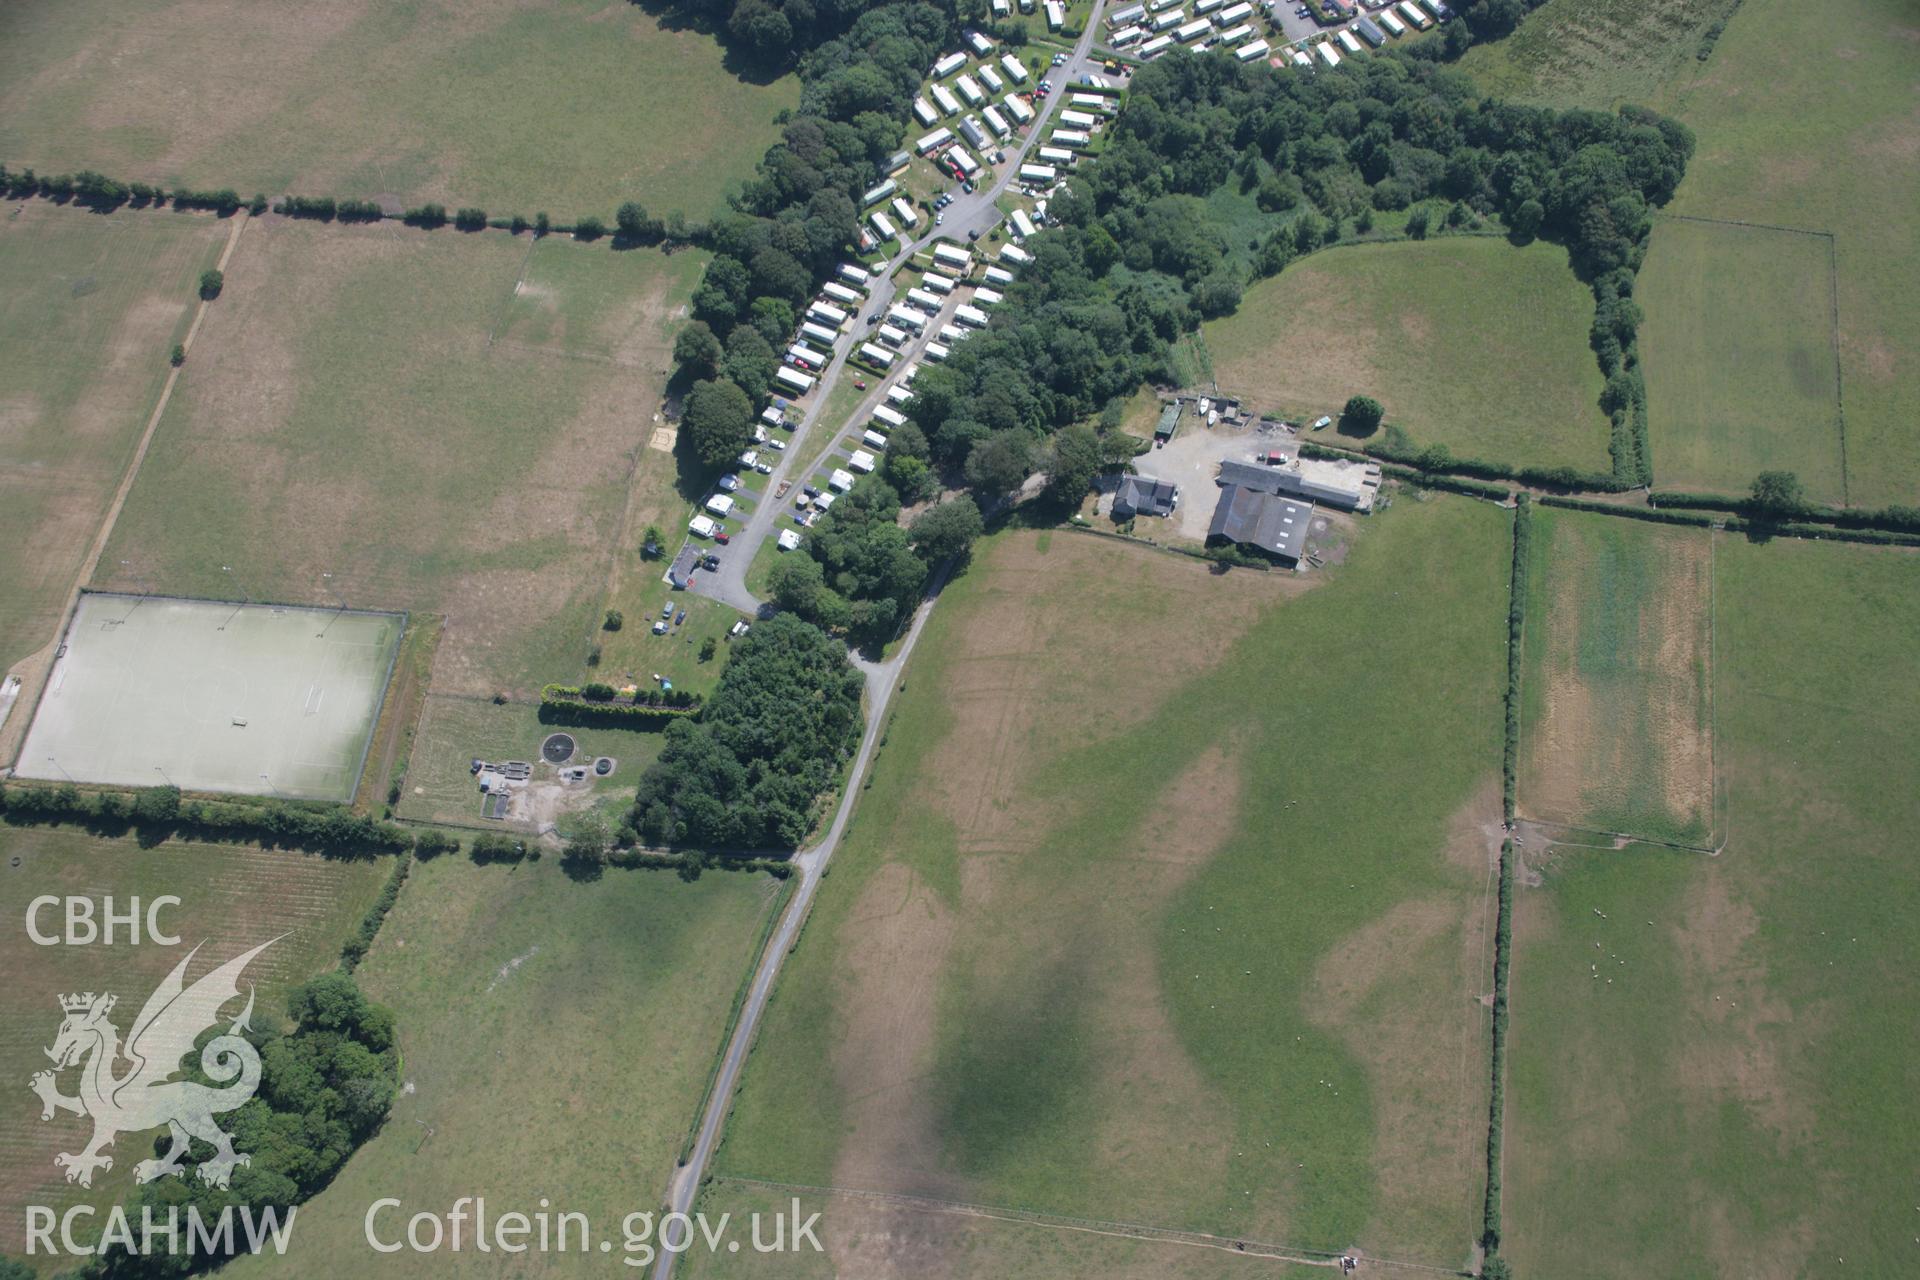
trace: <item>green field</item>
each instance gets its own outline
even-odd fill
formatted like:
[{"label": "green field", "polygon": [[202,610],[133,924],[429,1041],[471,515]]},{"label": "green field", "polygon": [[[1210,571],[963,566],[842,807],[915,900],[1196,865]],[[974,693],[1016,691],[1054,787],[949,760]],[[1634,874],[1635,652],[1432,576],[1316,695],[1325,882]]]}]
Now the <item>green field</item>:
[{"label": "green field", "polygon": [[271,219],[248,227],[103,559],[102,573],[115,588],[409,610],[446,615],[433,678],[437,690],[489,695],[500,689],[524,693],[579,669],[596,637],[611,573],[624,550],[622,522],[635,485],[672,483],[672,457],[646,447],[678,317],[704,262],[700,253],[611,252],[603,246],[379,227],[333,227]]},{"label": "green field", "polygon": [[[485,1196],[492,1212],[536,1211],[543,1196],[556,1208],[587,1213],[597,1232],[619,1241],[619,1222],[629,1211],[654,1209],[699,1103],[736,994],[777,893],[774,880],[718,871],[689,884],[661,871],[613,871],[595,882],[574,881],[552,860],[508,866],[476,866],[459,857],[418,865],[359,975],[364,990],[395,1010],[404,1057],[402,1096],[382,1131],[354,1156],[331,1185],[300,1211],[298,1234],[285,1259],[242,1259],[225,1269],[231,1276],[278,1275],[500,1275],[497,1259],[475,1252],[377,1255],[366,1245],[362,1222],[375,1199],[397,1196],[406,1208],[383,1227],[424,1209],[443,1214],[460,1195]],[[516,1258],[511,1275],[608,1275],[621,1268],[604,1256],[530,1252]]]},{"label": "green field", "polygon": [[1649,401],[1649,428],[1657,478],[1663,487],[1739,494],[1764,469],[1791,469],[1816,501],[1839,503],[1845,491],[1831,294],[1830,244],[1824,236],[1669,219],[1660,222],[1653,235],[1638,299],[1647,316],[1639,335]]},{"label": "green field", "polygon": [[1704,845],[1714,832],[1715,752],[1713,728],[1712,535],[1706,531],[1540,507],[1533,518],[1524,651],[1521,753],[1517,792],[1520,813],[1533,819],[1692,845]]},{"label": "green field", "polygon": [[1920,561],[1901,551],[1725,538],[1718,552],[1719,722],[1729,777],[1729,843],[1718,858],[1648,849],[1527,855],[1545,882],[1518,900],[1506,1155],[1506,1249],[1517,1274],[1563,1277],[1908,1274],[1913,1270],[1912,1152],[1920,1141],[1911,1056],[1920,884],[1911,872],[1911,834],[1920,823],[1920,683],[1911,640],[1920,629]]},{"label": "green field", "polygon": [[775,138],[774,115],[797,104],[798,82],[790,76],[763,87],[736,78],[714,39],[691,29],[670,29],[639,6],[590,0],[381,3],[351,0],[320,6],[261,6],[233,0],[23,0],[0,11],[0,153],[10,165],[57,173],[93,167],[123,179],[276,194],[288,191],[415,204],[428,200],[530,217],[544,209],[563,222],[590,213],[609,219],[619,202],[636,198],[655,213],[712,214]]},{"label": "green field", "polygon": [[1529,13],[1508,37],[1474,45],[1457,63],[1489,95],[1530,104],[1610,110],[1621,103],[1652,104],[1664,88],[1696,66],[1701,37],[1712,24],[1738,6],[1738,0],[1551,0]]},{"label": "green field", "polygon": [[[1920,284],[1920,254],[1915,251],[1912,214],[1920,195],[1915,176],[1916,135],[1913,114],[1913,12],[1902,0],[1840,0],[1810,24],[1803,9],[1784,0],[1746,0],[1708,61],[1676,80],[1667,95],[1653,104],[1694,128],[1699,144],[1670,212],[1694,216],[1751,221],[1834,233],[1837,266],[1840,358],[1844,395],[1848,499],[1862,506],[1920,502],[1920,450],[1911,427],[1920,415],[1920,312],[1912,303]],[[1771,241],[1758,240],[1734,271],[1763,272]],[[1664,287],[1651,269],[1641,280],[1655,294]],[[1663,456],[1657,434],[1654,443],[1656,470]]]},{"label": "green field", "polygon": [[[1457,1267],[1474,1237],[1484,1136],[1488,856],[1498,829],[1497,768],[1508,516],[1480,503],[1405,498],[1354,535],[1350,557],[1318,584],[1279,575],[1212,575],[1186,560],[1068,534],[1007,533],[982,547],[928,624],[862,806],[773,1003],[716,1166],[723,1175],[900,1192],[1022,1209],[1240,1234],[1307,1247],[1344,1246]],[[1318,667],[1293,659],[1318,652],[1344,655]],[[1392,778],[1390,801],[1360,778]]]},{"label": "green field", "polygon": [[[19,1093],[0,1113],[0,1251],[13,1258],[23,1254],[24,1205],[112,1204],[132,1188],[133,1166],[152,1136],[125,1134],[116,1146],[114,1167],[88,1190],[65,1184],[51,1157],[80,1149],[89,1130],[85,1120],[64,1114],[42,1123],[38,1104],[25,1088],[30,1074],[49,1065],[42,1049],[52,1044],[62,1018],[56,996],[77,991],[113,991],[120,999],[113,1021],[124,1036],[155,986],[194,946],[205,946],[188,979],[212,961],[222,961],[285,933],[249,967],[248,976],[259,983],[254,1026],[282,1025],[285,990],[336,964],[340,947],[357,926],[392,868],[390,860],[345,861],[258,847],[170,842],[146,849],[131,839],[100,839],[72,829],[0,827],[0,920],[0,966],[9,978],[0,997],[0,1071]],[[112,899],[122,914],[132,900],[174,895],[182,902],[159,915],[163,929],[181,938],[179,946],[127,945],[123,931],[114,946],[36,946],[24,930],[28,903],[42,894]],[[58,907],[40,915],[41,932],[61,932]],[[61,1077],[63,1092],[74,1091],[74,1075]]]},{"label": "green field", "polygon": [[1215,377],[1223,392],[1240,396],[1255,408],[1308,418],[1337,413],[1351,394],[1370,393],[1386,406],[1387,422],[1399,425],[1419,444],[1444,444],[1456,454],[1521,465],[1608,471],[1609,424],[1597,405],[1603,379],[1586,339],[1594,314],[1591,295],[1568,268],[1565,250],[1540,242],[1518,249],[1492,236],[1447,238],[1344,247],[1320,253],[1249,289],[1237,313],[1204,328]]},{"label": "green field", "polygon": [[65,601],[168,373],[167,354],[191,322],[196,275],[215,261],[228,229],[211,218],[180,216],[98,218],[34,201],[6,206],[0,225],[0,355],[0,544],[9,549],[0,559],[0,671],[56,639]]}]

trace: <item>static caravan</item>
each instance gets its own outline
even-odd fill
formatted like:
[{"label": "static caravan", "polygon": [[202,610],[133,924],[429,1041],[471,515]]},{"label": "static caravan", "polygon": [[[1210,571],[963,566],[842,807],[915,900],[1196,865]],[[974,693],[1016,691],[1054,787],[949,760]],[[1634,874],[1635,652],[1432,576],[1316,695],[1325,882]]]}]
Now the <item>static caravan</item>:
[{"label": "static caravan", "polygon": [[983,64],[976,73],[980,83],[984,85],[988,91],[994,94],[1003,93],[1006,89],[1006,80],[989,64]]},{"label": "static caravan", "polygon": [[950,323],[943,326],[939,332],[939,340],[949,344],[955,344],[970,336],[969,331],[955,324]]},{"label": "static caravan", "polygon": [[1407,29],[1405,24],[1394,13],[1392,8],[1381,10],[1378,16],[1378,21],[1381,27],[1390,35],[1397,38],[1405,35]]},{"label": "static caravan", "polygon": [[971,267],[972,257],[970,252],[950,243],[943,242],[935,245],[933,249],[933,255],[936,261],[951,268],[956,269],[963,274]]},{"label": "static caravan", "polygon": [[796,342],[787,351],[787,358],[806,367],[822,368],[829,362],[830,356],[821,353],[807,346],[803,343]]},{"label": "static caravan", "polygon": [[1212,20],[1217,27],[1228,28],[1249,20],[1254,14],[1253,5],[1242,0],[1216,13]]},{"label": "static caravan", "polygon": [[1152,31],[1159,32],[1177,28],[1183,21],[1185,17],[1184,11],[1175,9],[1160,14],[1154,17],[1149,24]]},{"label": "static caravan", "polygon": [[995,266],[988,266],[983,273],[983,280],[990,285],[1003,286],[1011,284],[1014,279],[1012,273],[1001,267]]},{"label": "static caravan", "polygon": [[1138,56],[1144,59],[1150,59],[1155,58],[1169,49],[1175,47],[1175,42],[1170,35],[1157,36],[1143,44],[1140,48]]},{"label": "static caravan", "polygon": [[1204,16],[1224,6],[1228,0],[1196,0],[1194,11],[1197,16]]},{"label": "static caravan", "polygon": [[930,91],[943,114],[949,116],[958,114],[962,108],[960,102],[946,85],[940,84],[934,84]]},{"label": "static caravan", "polygon": [[1183,43],[1191,42],[1209,33],[1212,29],[1210,23],[1203,18],[1190,21],[1177,28],[1174,33],[1177,40]]},{"label": "static caravan", "polygon": [[805,373],[786,365],[781,365],[775,371],[774,376],[776,380],[797,395],[804,395],[814,386],[814,379]]},{"label": "static caravan", "polygon": [[928,155],[952,140],[953,134],[951,130],[943,127],[936,129],[917,140],[914,148],[922,155]]},{"label": "static caravan", "polygon": [[798,330],[803,338],[831,347],[837,340],[838,332],[814,321],[808,320],[801,323]]},{"label": "static caravan", "polygon": [[896,182],[890,178],[869,189],[863,194],[862,201],[863,206],[870,206],[879,202],[894,194],[898,188]]},{"label": "static caravan", "polygon": [[944,361],[950,354],[950,348],[940,342],[929,342],[924,349],[924,353],[927,359],[934,362]]},{"label": "static caravan", "polygon": [[806,312],[807,316],[838,329],[845,325],[849,317],[846,311],[824,302],[814,301]]},{"label": "static caravan", "polygon": [[977,107],[985,102],[986,98],[978,83],[969,75],[962,74],[954,83],[961,95],[969,105]]},{"label": "static caravan", "polygon": [[978,160],[965,148],[956,144],[947,153],[951,160],[958,165],[962,172],[969,176],[977,174],[981,166]]},{"label": "static caravan", "polygon": [[884,450],[887,446],[887,438],[879,433],[870,429],[863,432],[862,439],[863,443],[873,449]]},{"label": "static caravan", "polygon": [[985,149],[988,144],[987,134],[977,120],[970,116],[962,119],[959,128],[962,138],[975,147]]},{"label": "static caravan", "polygon": [[984,327],[988,324],[988,317],[985,312],[975,307],[964,304],[955,309],[955,317],[960,323],[977,328]]},{"label": "static caravan", "polygon": [[937,60],[933,67],[932,74],[934,79],[942,79],[963,68],[968,62],[967,54],[955,52],[943,56]]},{"label": "static caravan", "polygon": [[1062,128],[1053,130],[1049,141],[1056,145],[1077,148],[1084,148],[1090,144],[1090,135],[1086,131]]},{"label": "static caravan", "polygon": [[867,473],[874,470],[876,463],[874,455],[863,450],[854,450],[849,458],[848,464],[849,468],[858,473]]},{"label": "static caravan", "polygon": [[888,430],[897,428],[905,424],[907,420],[904,415],[885,405],[879,405],[874,410],[872,416],[875,420],[885,425]]},{"label": "static caravan", "polygon": [[1324,42],[1315,46],[1315,52],[1322,62],[1329,68],[1337,67],[1342,59],[1331,42]]},{"label": "static caravan", "polygon": [[988,126],[997,138],[1007,138],[1012,130],[995,106],[989,105],[983,109],[982,114]]},{"label": "static caravan", "polygon": [[939,114],[924,98],[916,97],[913,102],[912,109],[915,116],[923,126],[931,127],[937,124],[940,118]]},{"label": "static caravan", "polygon": [[1344,51],[1349,55],[1356,55],[1362,52],[1362,47],[1360,42],[1351,30],[1341,30],[1337,36],[1337,40]]},{"label": "static caravan", "polygon": [[821,292],[835,302],[851,306],[857,306],[864,296],[858,291],[843,284],[830,281],[822,285]]},{"label": "static caravan", "polygon": [[845,469],[834,468],[829,475],[829,489],[835,492],[843,492],[851,489],[855,481],[855,477]]},{"label": "static caravan", "polygon": [[1235,49],[1234,54],[1237,60],[1244,62],[1250,62],[1267,56],[1270,51],[1270,44],[1265,41],[1255,41]]},{"label": "static caravan", "polygon": [[1101,94],[1078,92],[1071,92],[1065,105],[1075,110],[1096,112],[1107,115],[1115,108],[1111,99]]},{"label": "static caravan", "polygon": [[1019,11],[1024,14],[1030,14],[1034,11],[1035,5],[1035,0],[1017,0]]},{"label": "static caravan", "polygon": [[1037,153],[1040,161],[1047,165],[1057,167],[1066,167],[1071,165],[1076,158],[1074,152],[1062,148],[1050,146],[1040,146]]},{"label": "static caravan", "polygon": [[1381,29],[1369,18],[1363,16],[1355,22],[1354,29],[1362,39],[1372,46],[1377,48],[1385,44],[1386,38]]},{"label": "static caravan", "polygon": [[1063,28],[1065,24],[1065,7],[1059,0],[1046,0],[1044,9],[1049,30],[1057,31]]},{"label": "static caravan", "polygon": [[922,278],[921,287],[926,291],[943,296],[950,295],[958,285],[959,281],[952,277],[937,272],[929,271]]},{"label": "static caravan", "polygon": [[930,313],[937,312],[942,305],[942,299],[931,291],[918,287],[908,289],[906,296],[908,301],[926,311]]},{"label": "static caravan", "polygon": [[1432,16],[1437,21],[1445,21],[1450,14],[1450,10],[1446,6],[1442,0],[1423,0],[1423,6]]},{"label": "static caravan", "polygon": [[902,346],[910,339],[910,335],[905,331],[890,324],[881,324],[875,333],[884,342],[894,347]]},{"label": "static caravan", "polygon": [[924,331],[926,324],[926,318],[924,314],[897,302],[887,313],[888,320],[894,324],[917,334]]},{"label": "static caravan", "polygon": [[1114,32],[1109,42],[1116,49],[1122,48],[1139,41],[1146,35],[1145,29],[1137,25],[1131,25]]},{"label": "static caravan", "polygon": [[867,287],[871,278],[869,272],[855,264],[843,263],[838,268],[838,274],[841,280],[849,284],[863,289]]},{"label": "static caravan", "polygon": [[859,350],[863,358],[884,370],[890,368],[896,353],[884,347],[869,342],[862,344]]},{"label": "static caravan", "polygon": [[1181,0],[1146,0],[1146,6],[1149,13],[1158,13],[1179,4]]},{"label": "static caravan", "polygon": [[1018,246],[1009,243],[1002,246],[998,256],[1004,261],[1009,261],[1022,266],[1032,261],[1032,255]]},{"label": "static caravan", "polygon": [[992,0],[991,11],[996,19],[1011,18],[1011,5],[1008,0]]},{"label": "static caravan", "polygon": [[998,291],[990,288],[980,287],[975,290],[973,301],[980,306],[987,306],[996,305],[1002,301],[1005,296]]},{"label": "static caravan", "polygon": [[1406,22],[1418,30],[1424,31],[1432,25],[1430,20],[1413,0],[1401,0],[1395,7]]},{"label": "static caravan", "polygon": [[1030,163],[1022,163],[1017,174],[1021,182],[1033,184],[1050,184],[1057,179],[1057,169],[1049,165]]},{"label": "static caravan", "polygon": [[1034,235],[1036,229],[1026,211],[1021,209],[1015,209],[1009,217],[1016,237],[1022,239]]},{"label": "static caravan", "polygon": [[1061,111],[1059,118],[1062,125],[1080,129],[1090,130],[1101,122],[1097,118],[1084,112],[1067,109]]},{"label": "static caravan", "polygon": [[1253,36],[1254,30],[1250,24],[1244,23],[1220,33],[1219,40],[1222,45],[1230,47],[1243,42]]},{"label": "static caravan", "polygon": [[875,212],[869,216],[869,221],[877,237],[882,241],[890,241],[897,238],[897,231],[890,220],[883,213]]},{"label": "static caravan", "polygon": [[913,393],[905,384],[907,378],[903,376],[902,381],[889,388],[886,394],[889,401],[895,405],[905,405],[913,399]]},{"label": "static caravan", "polygon": [[891,201],[891,206],[899,217],[903,225],[908,226],[916,225],[920,217],[910,204],[902,197],[897,196]]},{"label": "static caravan", "polygon": [[1108,17],[1108,24],[1110,28],[1115,28],[1136,23],[1146,15],[1147,11],[1145,4],[1132,4],[1118,10]]},{"label": "static caravan", "polygon": [[1293,66],[1297,69],[1310,69],[1312,65],[1312,59],[1303,51],[1297,48],[1291,50],[1288,55]]},{"label": "static caravan", "polygon": [[1009,94],[1003,101],[1005,106],[1018,124],[1023,125],[1032,122],[1035,113],[1025,100],[1016,94]]},{"label": "static caravan", "polygon": [[970,30],[964,34],[963,40],[973,51],[977,56],[985,57],[990,54],[994,46],[992,40],[979,32]]},{"label": "static caravan", "polygon": [[1000,64],[1010,81],[1016,84],[1024,83],[1028,77],[1025,67],[1015,56],[1010,53],[1002,56],[1000,60]]},{"label": "static caravan", "polygon": [[910,386],[916,377],[919,370],[918,362],[909,364],[900,376],[899,383],[900,387]]}]

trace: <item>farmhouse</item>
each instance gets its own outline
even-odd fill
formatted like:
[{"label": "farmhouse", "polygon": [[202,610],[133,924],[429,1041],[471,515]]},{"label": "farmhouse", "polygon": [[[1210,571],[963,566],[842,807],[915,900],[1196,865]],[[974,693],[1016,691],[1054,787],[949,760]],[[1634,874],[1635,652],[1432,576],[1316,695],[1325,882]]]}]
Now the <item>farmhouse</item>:
[{"label": "farmhouse", "polygon": [[1163,517],[1171,515],[1177,506],[1178,494],[1177,486],[1172,481],[1130,475],[1123,477],[1116,491],[1111,513],[1116,520],[1124,520],[1140,515]]},{"label": "farmhouse", "polygon": [[1228,483],[1223,488],[1208,531],[1208,544],[1232,543],[1258,549],[1288,566],[1296,564],[1303,553],[1312,506],[1243,486]]}]

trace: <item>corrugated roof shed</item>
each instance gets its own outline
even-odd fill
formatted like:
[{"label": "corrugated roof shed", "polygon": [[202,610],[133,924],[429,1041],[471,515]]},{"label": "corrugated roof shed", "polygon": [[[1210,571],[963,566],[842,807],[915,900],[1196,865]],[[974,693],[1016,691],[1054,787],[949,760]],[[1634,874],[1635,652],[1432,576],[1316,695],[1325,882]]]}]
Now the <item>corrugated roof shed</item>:
[{"label": "corrugated roof shed", "polygon": [[1216,482],[1224,486],[1240,486],[1271,494],[1292,496],[1349,510],[1354,509],[1362,496],[1357,489],[1348,489],[1318,482],[1288,468],[1260,466],[1224,460]]},{"label": "corrugated roof shed", "polygon": [[1209,538],[1222,538],[1244,545],[1255,546],[1288,563],[1297,562],[1303,552],[1312,506],[1243,486],[1229,485],[1223,489],[1209,528]]}]

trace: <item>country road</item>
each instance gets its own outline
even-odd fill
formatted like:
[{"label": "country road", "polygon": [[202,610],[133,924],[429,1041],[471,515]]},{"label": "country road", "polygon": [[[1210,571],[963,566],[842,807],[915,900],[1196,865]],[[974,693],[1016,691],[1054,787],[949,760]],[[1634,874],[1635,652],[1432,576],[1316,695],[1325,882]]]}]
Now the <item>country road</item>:
[{"label": "country road", "polygon": [[[890,700],[949,574],[949,565],[936,571],[911,622],[890,658],[876,664],[853,659],[866,676],[867,710],[862,743],[845,780],[841,801],[830,826],[815,844],[795,856],[801,880],[763,951],[714,1081],[688,1159],[671,1177],[666,1198],[667,1212],[690,1213],[724,1127],[742,1071],[784,960],[797,938],[813,898],[857,804],[861,786],[883,732]],[[745,588],[744,572],[772,528],[782,504],[770,496],[786,473],[798,464],[802,440],[822,414],[852,348],[862,340],[858,329],[843,340],[812,394],[815,399],[776,468],[765,498],[759,502],[719,573],[696,576],[697,590],[753,614],[760,605]],[[1092,68],[1090,57],[1107,0],[1095,0],[1082,34],[1066,63],[1049,72],[1057,90],[1044,100],[1024,141],[1013,151],[994,183],[949,205],[947,222],[901,251],[907,256],[939,237],[964,241],[969,229],[984,235],[1001,217],[994,200],[1006,189],[1026,153],[1042,136],[1067,84]],[[866,309],[884,311],[894,294],[891,278],[878,281]],[[654,1280],[670,1280],[679,1254],[662,1249],[653,1271]],[[864,420],[872,405],[865,401],[846,423],[829,425],[837,434]],[[876,386],[868,401],[877,403],[884,390]],[[898,363],[903,367],[914,357],[904,352]],[[928,334],[937,332],[938,318],[927,326]],[[925,344],[922,338],[912,345],[914,355]]]}]

